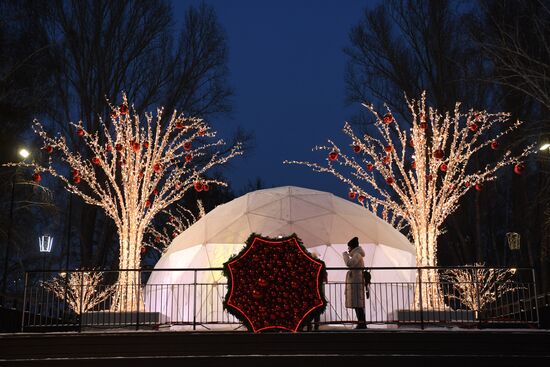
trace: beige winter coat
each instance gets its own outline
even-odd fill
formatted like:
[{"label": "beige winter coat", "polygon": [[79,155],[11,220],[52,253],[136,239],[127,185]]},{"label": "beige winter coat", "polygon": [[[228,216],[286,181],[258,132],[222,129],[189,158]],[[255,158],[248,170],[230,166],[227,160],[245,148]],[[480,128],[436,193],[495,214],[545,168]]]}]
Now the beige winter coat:
[{"label": "beige winter coat", "polygon": [[[356,270],[349,270],[346,275],[345,304],[347,308],[365,307],[365,292],[364,279],[362,274],[362,270],[358,269]],[[362,248],[359,246],[350,251],[349,254],[347,252],[343,253],[343,258],[347,267],[352,268],[364,268],[364,259],[365,254]]]}]

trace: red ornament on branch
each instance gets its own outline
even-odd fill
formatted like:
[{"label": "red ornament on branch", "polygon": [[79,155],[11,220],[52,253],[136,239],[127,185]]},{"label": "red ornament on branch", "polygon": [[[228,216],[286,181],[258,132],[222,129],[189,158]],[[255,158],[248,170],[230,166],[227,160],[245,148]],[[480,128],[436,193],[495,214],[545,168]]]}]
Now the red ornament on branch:
[{"label": "red ornament on branch", "polygon": [[524,174],[523,173],[525,169],[525,165],[521,163],[519,163],[514,166],[514,173],[518,175]]},{"label": "red ornament on branch", "polygon": [[194,188],[197,192],[201,192],[203,190],[203,186],[201,182],[198,181],[194,183]]},{"label": "red ornament on branch", "polygon": [[386,182],[391,185],[395,182],[394,178],[390,176],[391,177],[387,177],[386,180]]},{"label": "red ornament on branch", "polygon": [[468,127],[470,131],[475,132],[478,130],[478,125],[474,123],[471,123]]},{"label": "red ornament on branch", "polygon": [[411,168],[415,170],[416,168],[416,161],[412,161],[411,164]]},{"label": "red ornament on branch", "polygon": [[330,153],[329,153],[328,157],[330,161],[335,161],[338,157],[338,152],[334,151]]},{"label": "red ornament on branch", "polygon": [[151,205],[151,201],[150,200],[146,200],[144,204],[146,208],[147,207],[150,207]]},{"label": "red ornament on branch", "polygon": [[495,140],[493,140],[490,145],[491,147],[491,149],[496,150],[498,149],[499,145],[499,143]]},{"label": "red ornament on branch", "polygon": [[444,163],[442,163],[439,168],[442,172],[446,172],[447,170],[447,165]]},{"label": "red ornament on branch", "polygon": [[185,156],[185,160],[186,162],[190,162],[192,159],[192,155],[190,154],[186,154]]},{"label": "red ornament on branch", "polygon": [[475,188],[477,191],[482,191],[483,187],[484,186],[480,183],[476,183]]},{"label": "red ornament on branch", "polygon": [[75,184],[79,184],[81,180],[80,176],[76,175],[78,176],[73,176],[73,181]]},{"label": "red ornament on branch", "polygon": [[200,136],[204,136],[206,133],[206,131],[202,129],[198,131],[198,135]]},{"label": "red ornament on branch", "polygon": [[362,147],[358,145],[354,145],[353,147],[353,151],[356,153],[360,153],[362,149],[360,148]]},{"label": "red ornament on branch", "polygon": [[190,150],[191,148],[191,142],[185,142],[183,146],[184,148],[184,150]]},{"label": "red ornament on branch", "polygon": [[160,173],[162,170],[162,166],[158,163],[157,163],[153,165],[153,169],[155,173]]},{"label": "red ornament on branch", "polygon": [[101,163],[100,159],[96,156],[94,156],[91,160],[91,162],[95,165],[99,165]]},{"label": "red ornament on branch", "polygon": [[440,149],[436,149],[438,150],[435,150],[433,154],[434,158],[439,159],[439,160],[444,158],[444,151]]},{"label": "red ornament on branch", "polygon": [[205,192],[208,192],[209,190],[209,185],[206,183],[205,182],[202,186],[202,190]]},{"label": "red ornament on branch", "polygon": [[141,254],[145,254],[147,251],[147,247],[145,246],[141,246],[140,248],[140,252]]},{"label": "red ornament on branch", "polygon": [[354,200],[356,198],[357,194],[355,192],[351,191],[348,193],[348,197],[350,200]]},{"label": "red ornament on branch", "polygon": [[358,198],[358,202],[362,204],[363,204],[365,200],[365,196],[361,195],[359,195]]},{"label": "red ornament on branch", "polygon": [[366,165],[366,167],[368,171],[372,171],[374,167],[373,164],[369,163]]},{"label": "red ornament on branch", "polygon": [[383,123],[385,124],[389,124],[393,122],[394,120],[393,115],[390,113],[386,113],[383,118]]},{"label": "red ornament on branch", "polygon": [[50,145],[48,145],[44,148],[47,153],[50,154],[53,152],[53,147]]},{"label": "red ornament on branch", "polygon": [[386,165],[390,163],[391,160],[389,156],[384,156],[382,160],[385,165],[386,163]]},{"label": "red ornament on branch", "polygon": [[384,152],[390,153],[393,149],[391,145],[386,145],[388,146],[385,146],[384,150],[386,151]]},{"label": "red ornament on branch", "polygon": [[139,152],[141,148],[141,146],[139,142],[133,142],[132,144],[132,148],[135,153]]},{"label": "red ornament on branch", "polygon": [[123,148],[122,144],[118,143],[115,145],[115,150],[117,151],[121,151]]},{"label": "red ornament on branch", "polygon": [[144,142],[142,145],[143,149],[147,150],[149,148],[149,144],[148,142]]},{"label": "red ornament on branch", "polygon": [[122,104],[119,106],[119,110],[120,114],[125,115],[128,113],[128,109],[129,110],[127,105],[126,104]]},{"label": "red ornament on branch", "polygon": [[184,127],[183,123],[179,121],[175,124],[176,129],[183,129]]},{"label": "red ornament on branch", "polygon": [[419,125],[420,129],[425,130],[427,129],[427,123],[425,122],[421,122]]},{"label": "red ornament on branch", "polygon": [[33,181],[37,183],[40,183],[41,179],[41,177],[40,173],[36,172],[32,175],[32,177]]},{"label": "red ornament on branch", "polygon": [[85,131],[81,128],[78,128],[77,130],[77,134],[79,137],[83,137],[85,135]]}]

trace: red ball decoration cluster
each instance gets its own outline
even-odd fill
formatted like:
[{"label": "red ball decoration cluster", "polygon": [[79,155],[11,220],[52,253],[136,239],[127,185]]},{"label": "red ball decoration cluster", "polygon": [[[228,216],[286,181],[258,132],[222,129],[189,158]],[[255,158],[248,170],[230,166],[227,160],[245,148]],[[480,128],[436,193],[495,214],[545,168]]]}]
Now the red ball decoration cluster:
[{"label": "red ball decoration cluster", "polygon": [[325,306],[326,302],[320,294],[319,287],[321,273],[324,269],[324,264],[320,261],[313,259],[299,243],[299,239],[294,235],[284,239],[270,239],[252,235],[247,242],[247,246],[233,259],[224,264],[228,281],[228,291],[224,304],[229,311],[244,322],[254,332],[271,329],[280,329],[295,332],[306,318],[317,309]]}]

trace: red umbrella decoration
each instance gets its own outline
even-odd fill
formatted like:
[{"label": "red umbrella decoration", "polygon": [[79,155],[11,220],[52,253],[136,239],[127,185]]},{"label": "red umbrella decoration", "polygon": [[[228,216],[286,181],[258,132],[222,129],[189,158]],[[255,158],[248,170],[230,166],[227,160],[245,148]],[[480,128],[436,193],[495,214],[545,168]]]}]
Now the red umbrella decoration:
[{"label": "red umbrella decoration", "polygon": [[273,329],[280,329],[295,332],[302,326],[311,320],[314,316],[323,312],[326,306],[326,301],[321,286],[326,270],[324,262],[313,258],[301,243],[300,239],[294,234],[288,237],[274,239],[252,234],[246,242],[245,248],[238,254],[227,261],[224,265],[224,272],[228,280],[228,291],[225,298],[224,307],[232,314],[244,323],[248,329],[257,332]]}]

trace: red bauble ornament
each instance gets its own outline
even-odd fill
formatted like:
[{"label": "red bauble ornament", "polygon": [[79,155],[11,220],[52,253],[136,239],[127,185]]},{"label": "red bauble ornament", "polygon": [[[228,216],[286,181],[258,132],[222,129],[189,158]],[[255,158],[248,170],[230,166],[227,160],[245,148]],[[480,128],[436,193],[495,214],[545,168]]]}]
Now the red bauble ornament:
[{"label": "red bauble ornament", "polygon": [[40,183],[41,179],[41,175],[37,172],[35,172],[32,176],[33,181],[37,183]]},{"label": "red bauble ornament", "polygon": [[421,122],[419,125],[420,129],[425,130],[427,129],[427,123],[425,122]]},{"label": "red bauble ornament", "polygon": [[470,185],[470,183],[469,182],[465,182],[464,184],[467,189]]},{"label": "red bauble ornament", "polygon": [[209,185],[205,183],[202,185],[202,190],[206,192],[209,191]]},{"label": "red bauble ornament", "polygon": [[493,140],[490,145],[492,147],[490,148],[494,150],[498,149],[499,145],[499,143],[495,140]]},{"label": "red bauble ornament", "polygon": [[111,152],[112,150],[112,146],[110,144],[106,144],[105,148],[107,152]]},{"label": "red bauble ornament", "polygon": [[126,104],[122,104],[119,106],[119,110],[120,114],[124,115],[128,113],[128,106]]},{"label": "red bauble ornament", "polygon": [[183,129],[184,127],[183,123],[182,123],[178,121],[175,126],[177,130],[178,129]]},{"label": "red bauble ornament", "polygon": [[525,165],[521,163],[519,163],[514,166],[514,172],[515,174],[520,175],[524,172],[525,168]]},{"label": "red bauble ornament", "polygon": [[144,142],[142,145],[143,149],[147,149],[149,148],[149,144],[148,142]]},{"label": "red bauble ornament", "polygon": [[442,163],[439,168],[442,172],[446,172],[447,170],[447,165],[444,163]]},{"label": "red bauble ornament", "polygon": [[384,164],[389,164],[390,162],[390,157],[388,156],[384,156],[382,160]]},{"label": "red bauble ornament", "polygon": [[77,169],[73,169],[71,172],[73,178],[74,177],[79,176],[79,171]]},{"label": "red bauble ornament", "polygon": [[145,207],[150,207],[151,203],[151,201],[150,200],[146,200],[145,203]]},{"label": "red bauble ornament", "polygon": [[425,114],[421,112],[419,115],[419,120],[423,122],[425,121]]},{"label": "red bauble ornament", "polygon": [[389,124],[393,122],[394,121],[393,117],[391,113],[386,113],[383,118],[384,125],[385,124]]},{"label": "red bauble ornament", "polygon": [[328,157],[330,161],[335,161],[338,157],[338,152],[332,151],[334,152],[329,153]]},{"label": "red bauble ornament", "polygon": [[392,185],[395,181],[393,177],[387,177],[386,180],[387,183],[391,185],[391,183]]},{"label": "red bauble ornament", "polygon": [[118,143],[115,145],[115,150],[117,151],[121,151],[123,148],[122,144]]},{"label": "red bauble ornament", "polygon": [[141,254],[145,254],[147,251],[147,250],[146,246],[141,246],[140,248],[140,252]]},{"label": "red bauble ornament", "polygon": [[427,180],[430,181],[433,179],[433,175],[431,174],[430,173],[427,177]]},{"label": "red bauble ornament", "polygon": [[168,219],[168,221],[172,223],[173,221],[174,223],[175,218],[173,216],[169,216]]},{"label": "red bauble ornament", "polygon": [[414,161],[411,162],[411,167],[412,169],[416,169],[416,162]]},{"label": "red bauble ornament", "polygon": [[161,237],[157,235],[155,238],[155,242],[159,243],[161,239]]},{"label": "red bauble ornament", "polygon": [[258,283],[261,287],[265,287],[269,285],[269,282],[264,278],[260,278],[258,279]]},{"label": "red bauble ornament", "polygon": [[480,183],[476,183],[475,188],[477,191],[482,191],[483,187],[484,186]]},{"label": "red bauble ornament", "polygon": [[76,184],[79,184],[81,180],[80,176],[76,175],[78,176],[74,176],[73,178],[73,182]]},{"label": "red bauble ornament", "polygon": [[143,171],[140,171],[138,174],[138,175],[140,178],[144,177],[144,175]]},{"label": "red bauble ornament", "polygon": [[392,150],[393,149],[391,145],[387,145],[388,146],[385,146],[384,150],[386,151],[384,152],[390,153]]},{"label": "red bauble ornament", "polygon": [[186,162],[190,162],[192,159],[192,155],[190,154],[186,154],[185,156],[185,160]]},{"label": "red bauble ornament", "polygon": [[358,198],[358,202],[360,202],[362,204],[364,202],[365,198],[365,196],[361,195],[359,195]]},{"label": "red bauble ornament", "polygon": [[181,189],[181,183],[180,182],[176,182],[175,187],[177,190]]},{"label": "red bauble ornament", "polygon": [[408,143],[409,147],[414,148],[414,142],[411,138]]},{"label": "red bauble ornament", "polygon": [[77,134],[79,137],[83,137],[85,135],[85,131],[81,128],[78,128],[77,130]]},{"label": "red bauble ornament", "polygon": [[354,200],[356,198],[357,194],[355,192],[351,191],[348,194],[348,196],[350,200]]},{"label": "red bauble ornament", "polygon": [[353,150],[356,154],[357,153],[361,152],[361,146],[357,145],[355,145],[353,146]]},{"label": "red bauble ornament", "polygon": [[114,110],[110,112],[110,116],[113,120],[114,119],[118,117],[118,113]]},{"label": "red bauble ornament", "polygon": [[99,165],[101,163],[100,159],[96,156],[94,156],[91,160],[91,162],[95,165]]},{"label": "red bauble ornament", "polygon": [[152,194],[156,196],[156,194],[157,196],[159,192],[157,188],[153,189],[153,190]]},{"label": "red bauble ornament", "polygon": [[438,159],[442,159],[444,156],[444,152],[442,151],[444,150],[439,149],[435,150],[433,154],[434,158]]},{"label": "red bauble ornament", "polygon": [[155,165],[154,163],[153,169],[155,173],[160,173],[162,169],[162,166],[160,164],[156,163]]},{"label": "red bauble ornament", "polygon": [[198,135],[200,136],[204,136],[206,133],[206,131],[202,129],[198,131]]},{"label": "red bauble ornament", "polygon": [[368,171],[372,171],[374,167],[373,164],[369,163],[366,165],[366,167]]},{"label": "red bauble ornament", "polygon": [[474,120],[476,121],[480,121],[481,119],[481,114],[479,113],[475,113],[474,116]]},{"label": "red bauble ornament", "polygon": [[185,142],[183,146],[185,150],[190,150],[191,148],[191,142]]},{"label": "red bauble ornament", "polygon": [[53,152],[53,147],[50,145],[49,145],[44,148],[47,153],[50,154]]},{"label": "red bauble ornament", "polygon": [[468,127],[470,131],[475,132],[478,130],[478,125],[474,123],[471,123]]},{"label": "red bauble ornament", "polygon": [[194,184],[194,188],[197,192],[201,192],[203,190],[203,186],[201,182],[195,182]]},{"label": "red bauble ornament", "polygon": [[132,148],[135,153],[136,151],[136,153],[140,151],[141,146],[139,142],[133,142],[132,144]]}]

